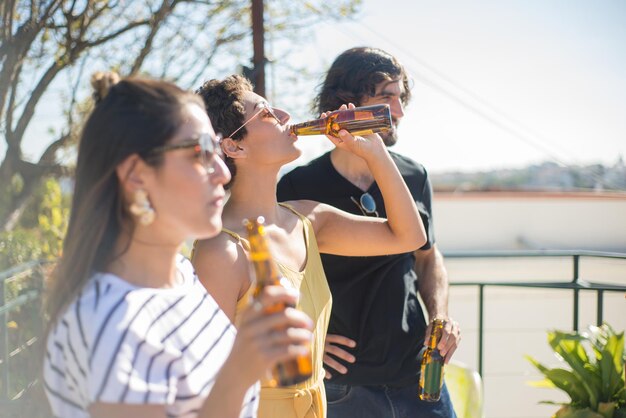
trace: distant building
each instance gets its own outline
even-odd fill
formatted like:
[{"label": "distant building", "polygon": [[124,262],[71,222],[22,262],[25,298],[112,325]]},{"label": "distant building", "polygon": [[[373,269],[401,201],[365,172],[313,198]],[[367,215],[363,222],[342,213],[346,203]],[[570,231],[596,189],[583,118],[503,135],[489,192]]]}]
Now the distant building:
[{"label": "distant building", "polygon": [[496,192],[435,192],[434,203],[435,224],[437,240],[442,250],[502,250],[525,249],[578,249],[626,252],[626,192],[514,192],[500,191]]}]

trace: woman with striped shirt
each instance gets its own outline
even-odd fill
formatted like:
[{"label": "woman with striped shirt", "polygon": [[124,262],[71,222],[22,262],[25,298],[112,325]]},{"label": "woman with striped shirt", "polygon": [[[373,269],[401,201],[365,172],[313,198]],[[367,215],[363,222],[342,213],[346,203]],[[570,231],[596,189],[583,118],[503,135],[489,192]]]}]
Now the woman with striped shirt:
[{"label": "woman with striped shirt", "polygon": [[71,215],[62,258],[51,282],[47,306],[50,320],[44,364],[44,384],[54,417],[255,417],[259,390],[257,382],[274,363],[309,350],[311,321],[305,315],[292,309],[267,315],[262,307],[280,302],[294,304],[298,296],[281,288],[268,288],[257,305],[247,310],[238,332],[198,280],[189,261],[177,254],[185,239],[214,237],[220,230],[225,183],[230,180],[215,135],[199,97],[166,82],[135,78],[121,80],[112,73],[94,75],[96,105],[85,125],[79,148]]}]

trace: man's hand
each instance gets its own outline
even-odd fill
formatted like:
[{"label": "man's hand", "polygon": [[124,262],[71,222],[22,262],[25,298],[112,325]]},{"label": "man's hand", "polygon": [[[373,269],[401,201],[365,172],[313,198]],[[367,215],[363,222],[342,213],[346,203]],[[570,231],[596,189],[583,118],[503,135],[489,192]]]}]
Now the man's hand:
[{"label": "man's hand", "polygon": [[[441,339],[437,346],[441,354],[445,360],[445,365],[449,362],[453,354],[456,350],[461,339],[459,323],[450,318],[444,318],[444,325]],[[432,327],[433,321],[431,321],[426,330],[426,337],[424,345],[428,345],[428,343]]]},{"label": "man's hand", "polygon": [[431,248],[424,250],[419,250],[415,251],[415,271],[418,277],[418,283],[420,295],[426,306],[427,311],[431,321],[426,330],[424,345],[427,345],[432,327],[432,320],[436,318],[444,319],[444,327],[442,333],[442,337],[437,347],[444,358],[447,365],[461,340],[459,324],[447,315],[448,299],[448,280],[443,258],[442,254],[438,250],[435,243]]},{"label": "man's hand", "polygon": [[352,348],[356,347],[356,342],[344,336],[333,334],[327,334],[325,342],[324,355],[323,359],[325,366],[325,378],[329,379],[333,376],[327,371],[331,368],[342,374],[347,374],[347,368],[332,357],[329,354],[346,361],[350,363],[354,363],[355,357],[343,349],[338,346],[332,344],[336,344]]}]

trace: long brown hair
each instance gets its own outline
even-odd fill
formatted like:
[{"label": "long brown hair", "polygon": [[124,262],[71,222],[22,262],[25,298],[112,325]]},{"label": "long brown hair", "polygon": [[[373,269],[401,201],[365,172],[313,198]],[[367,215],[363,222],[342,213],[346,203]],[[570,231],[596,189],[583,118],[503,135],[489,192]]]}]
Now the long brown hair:
[{"label": "long brown hair", "polygon": [[46,310],[52,325],[94,272],[104,270],[109,263],[122,254],[115,254],[114,249],[123,227],[132,229],[134,224],[127,208],[115,168],[130,155],[137,154],[149,164],[156,167],[162,163],[162,158],[152,157],[149,152],[154,148],[163,145],[174,136],[184,121],[183,106],[188,103],[195,103],[202,107],[202,101],[195,95],[167,82],[142,78],[129,78],[120,80],[114,73],[96,73],[92,79],[96,104],[83,129],[78,151],[74,192],[68,229],[64,242],[63,255],[54,273],[47,293]]}]

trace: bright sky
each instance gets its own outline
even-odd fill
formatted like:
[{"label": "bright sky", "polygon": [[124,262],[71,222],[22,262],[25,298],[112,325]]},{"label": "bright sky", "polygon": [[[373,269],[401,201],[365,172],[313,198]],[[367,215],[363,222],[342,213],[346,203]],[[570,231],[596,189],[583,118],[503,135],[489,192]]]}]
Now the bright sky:
[{"label": "bright sky", "polygon": [[[364,0],[364,9],[356,23],[322,24],[315,31],[315,37],[296,59],[311,63],[311,71],[323,73],[339,53],[350,47],[367,45],[380,47],[397,56],[408,69],[414,80],[413,99],[400,126],[398,144],[394,149],[421,162],[432,172],[516,167],[547,160],[557,161],[568,165],[594,163],[614,164],[620,154],[626,158],[626,2],[614,0],[553,0],[539,1],[517,0],[451,0],[444,2],[421,0]],[[301,138],[300,143],[306,154],[301,162],[326,148],[315,138]]]},{"label": "bright sky", "polygon": [[[268,86],[267,90],[277,89],[282,96],[268,99],[292,112],[296,120],[311,117],[304,105],[313,95],[316,84],[338,54],[350,47],[367,45],[380,47],[397,56],[407,68],[414,80],[413,97],[399,130],[400,140],[394,149],[424,164],[431,172],[480,170],[513,167],[550,160],[570,165],[593,163],[614,164],[620,155],[626,158],[626,0],[471,0],[450,0],[443,2],[424,0],[364,0],[363,10],[353,23],[319,23],[290,61],[306,65],[308,71],[319,77],[317,81],[295,87],[287,79]],[[45,131],[59,119],[53,104],[38,109],[38,123],[29,130],[29,137],[24,143],[24,154],[37,158],[51,137]],[[299,142],[305,153],[299,164],[329,148],[329,144],[324,137],[303,137]],[[284,96],[291,90],[302,99],[298,105]],[[281,48],[268,40],[266,53],[271,59],[272,48]],[[0,146],[0,155],[4,155],[5,147],[3,142]]]}]

